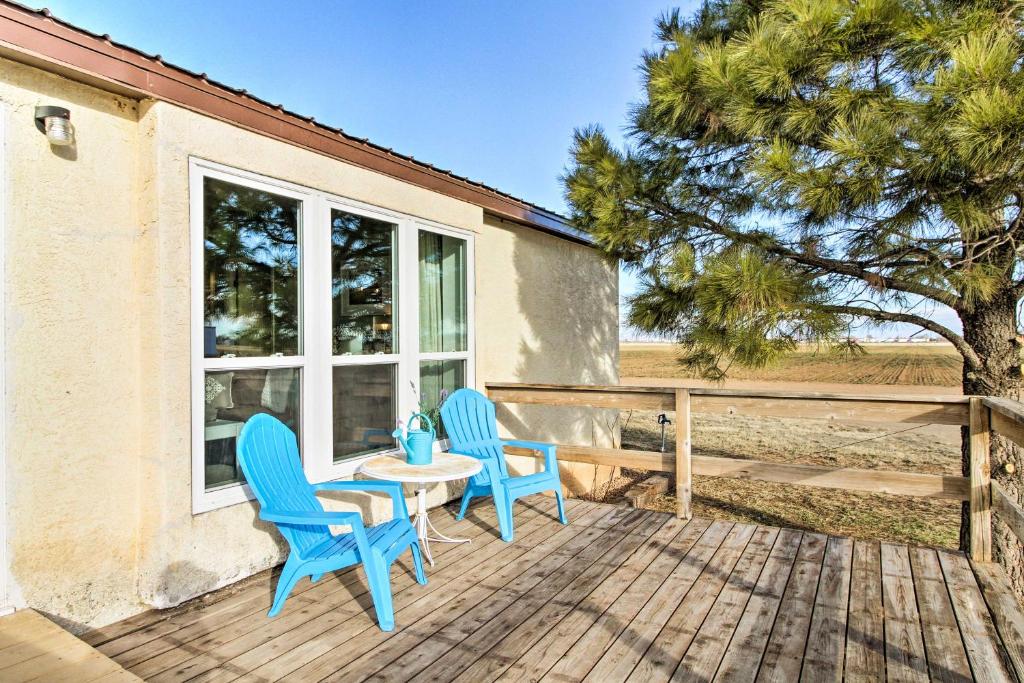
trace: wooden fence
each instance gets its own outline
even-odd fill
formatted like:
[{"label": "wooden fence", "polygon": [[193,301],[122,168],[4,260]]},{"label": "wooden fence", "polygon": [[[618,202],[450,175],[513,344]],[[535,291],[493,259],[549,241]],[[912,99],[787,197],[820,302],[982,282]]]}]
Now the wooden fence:
[{"label": "wooden fence", "polygon": [[[691,483],[693,474],[860,491],[970,501],[970,556],[977,561],[991,561],[991,525],[992,509],[1024,541],[1024,510],[990,479],[990,436],[993,431],[1024,446],[1024,404],[1004,399],[973,397],[937,397],[865,396],[719,389],[624,386],[593,386],[487,383],[488,396],[496,403],[668,411],[675,411],[676,438],[675,453],[566,445],[559,445],[558,455],[561,460],[671,473],[676,475],[677,514],[685,519],[691,516]],[[769,462],[691,455],[691,415],[695,413],[717,414],[969,426],[971,461],[970,477]],[[509,448],[511,454],[538,455],[529,449]]]}]

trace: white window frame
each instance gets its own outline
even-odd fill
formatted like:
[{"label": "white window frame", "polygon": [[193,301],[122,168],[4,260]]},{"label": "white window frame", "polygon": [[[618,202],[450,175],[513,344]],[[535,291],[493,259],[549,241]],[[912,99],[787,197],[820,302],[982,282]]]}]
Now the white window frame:
[{"label": "white window frame", "polygon": [[[300,426],[304,470],[312,483],[353,476],[363,461],[383,452],[333,462],[332,367],[336,365],[396,364],[395,404],[398,418],[405,420],[416,409],[419,393],[419,361],[460,359],[465,362],[465,386],[475,386],[475,309],[474,237],[473,233],[343,197],[190,156],[189,162],[191,269],[191,344],[192,504],[194,515],[255,498],[247,485],[234,484],[209,491],[205,490],[204,381],[205,371],[253,368],[298,367],[301,373]],[[300,236],[302,355],[289,357],[205,358],[203,354],[203,261],[204,257],[203,180],[209,177],[302,201]],[[396,224],[397,263],[397,314],[395,322],[397,354],[331,356],[332,315],[330,294],[331,262],[330,210],[336,209]],[[467,350],[463,352],[419,354],[418,235],[420,229],[445,234],[466,241]],[[447,441],[438,441],[434,450],[447,449]],[[400,452],[397,448],[383,453]]]}]

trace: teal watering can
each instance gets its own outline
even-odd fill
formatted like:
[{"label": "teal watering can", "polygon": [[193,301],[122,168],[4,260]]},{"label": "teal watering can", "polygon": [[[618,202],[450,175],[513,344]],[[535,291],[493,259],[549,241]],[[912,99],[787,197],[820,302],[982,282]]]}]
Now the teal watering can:
[{"label": "teal watering can", "polygon": [[[406,433],[403,437],[401,427],[397,428],[391,435],[399,440],[407,455],[407,462],[411,465],[429,465],[432,461],[433,444],[436,434],[433,424],[427,415],[418,412],[412,414],[409,419]],[[420,429],[411,429],[412,420],[419,419]],[[422,429],[424,423],[428,426],[429,432]]]}]

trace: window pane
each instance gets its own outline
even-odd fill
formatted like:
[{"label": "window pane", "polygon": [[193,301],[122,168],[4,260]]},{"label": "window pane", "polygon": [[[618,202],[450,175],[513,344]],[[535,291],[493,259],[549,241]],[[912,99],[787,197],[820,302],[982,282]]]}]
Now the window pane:
[{"label": "window pane", "polygon": [[424,361],[420,363],[420,386],[421,410],[429,416],[436,426],[438,439],[448,438],[440,419],[440,406],[445,398],[457,389],[465,386],[465,360],[444,360],[442,361]]},{"label": "window pane", "polygon": [[299,263],[300,201],[210,178],[205,178],[203,203],[204,219],[204,353],[206,357],[239,356],[298,355],[300,351],[300,274]]},{"label": "window pane", "polygon": [[392,353],[397,351],[393,311],[395,241],[396,225],[336,210],[331,211],[332,241],[332,344],[334,355]]},{"label": "window pane", "polygon": [[467,350],[466,244],[464,240],[426,231],[419,231],[419,285],[420,351],[425,353],[434,352],[454,352]]},{"label": "window pane", "polygon": [[334,458],[336,462],[347,458],[393,448],[397,445],[391,434],[396,426],[395,401],[395,365],[383,364],[360,366],[333,366],[333,426]]},{"label": "window pane", "polygon": [[242,482],[244,478],[236,459],[236,441],[245,421],[254,414],[267,413],[277,418],[299,435],[300,370],[295,368],[206,371],[204,380],[205,408],[205,489],[209,490]]}]

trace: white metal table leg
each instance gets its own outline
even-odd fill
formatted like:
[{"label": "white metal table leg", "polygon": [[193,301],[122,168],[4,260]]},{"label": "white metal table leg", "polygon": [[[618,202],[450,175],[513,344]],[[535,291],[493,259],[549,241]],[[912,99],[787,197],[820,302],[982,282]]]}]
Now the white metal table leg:
[{"label": "white metal table leg", "polygon": [[416,490],[417,506],[417,510],[415,522],[415,527],[423,552],[431,567],[435,566],[430,549],[429,542],[430,541],[427,531],[427,526],[429,522],[427,511],[426,498],[426,488],[421,488]]},{"label": "white metal table leg", "polygon": [[[461,539],[448,537],[437,530],[429,519],[426,501],[426,488],[416,489],[417,509],[415,521],[415,527],[424,554],[429,563],[433,568],[434,562],[430,549],[430,541],[449,543],[471,543],[471,539],[465,538]],[[429,534],[428,529],[433,532],[435,536]]]}]

